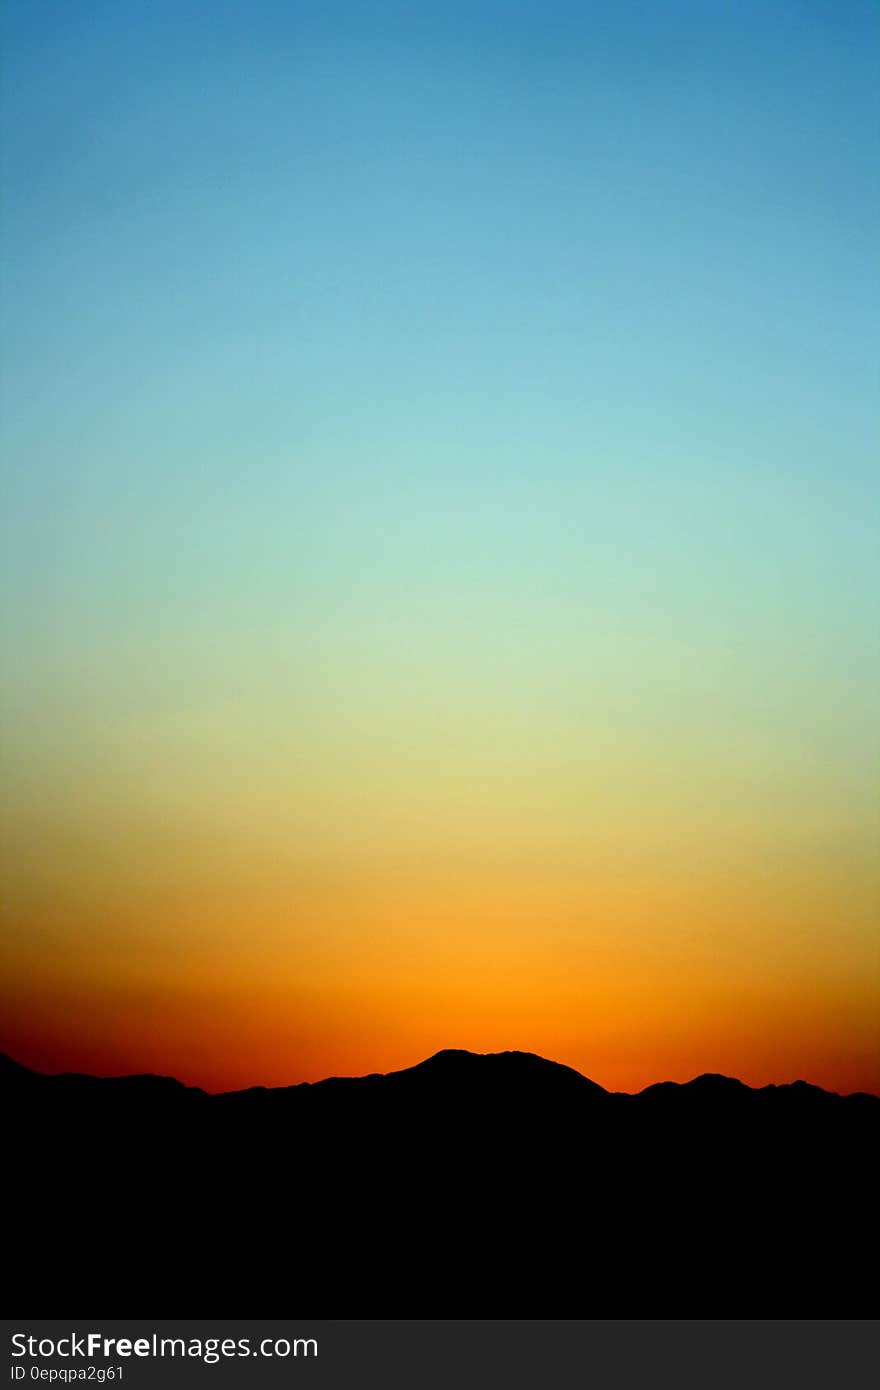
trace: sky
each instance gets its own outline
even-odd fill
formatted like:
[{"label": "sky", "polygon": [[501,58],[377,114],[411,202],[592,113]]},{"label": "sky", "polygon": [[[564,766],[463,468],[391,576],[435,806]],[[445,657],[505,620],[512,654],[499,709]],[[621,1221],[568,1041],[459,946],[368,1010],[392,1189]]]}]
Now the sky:
[{"label": "sky", "polygon": [[880,1089],[880,471],[877,467],[880,15],[869,0],[468,1],[437,4],[7,0],[0,23],[0,442],[2,448],[0,1049],[39,1069],[169,1073],[212,1089],[390,1070],[446,1047],[539,1051],[619,1090],[721,1070],[757,1085],[803,1078],[839,1090]]}]

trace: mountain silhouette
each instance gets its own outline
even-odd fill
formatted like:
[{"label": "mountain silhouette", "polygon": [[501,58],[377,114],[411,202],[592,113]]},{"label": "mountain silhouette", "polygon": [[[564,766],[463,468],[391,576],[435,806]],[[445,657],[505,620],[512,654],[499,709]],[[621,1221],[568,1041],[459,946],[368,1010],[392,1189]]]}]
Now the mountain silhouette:
[{"label": "mountain silhouette", "polygon": [[215,1094],[163,1077],[46,1076],[0,1055],[0,1092],[9,1159],[7,1252],[21,1313],[38,1305],[42,1315],[269,1316],[412,1317],[871,1316],[872,1291],[861,1271],[875,1244],[880,1098],[827,1092],[802,1081],[753,1089],[730,1077],[704,1074],[683,1085],[666,1081],[634,1095],[608,1092],[573,1069],[523,1051],[483,1055],[447,1049],[403,1071]]}]

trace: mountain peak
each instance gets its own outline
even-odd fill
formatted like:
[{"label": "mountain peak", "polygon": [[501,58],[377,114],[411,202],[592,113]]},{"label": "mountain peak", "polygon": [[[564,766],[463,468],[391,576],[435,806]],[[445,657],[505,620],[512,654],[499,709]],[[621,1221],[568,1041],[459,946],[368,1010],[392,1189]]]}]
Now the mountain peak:
[{"label": "mountain peak", "polygon": [[532,1053],[514,1050],[492,1053],[480,1053],[451,1048],[441,1050],[414,1066],[389,1075],[389,1079],[420,1078],[446,1085],[468,1086],[473,1085],[505,1089],[538,1087],[555,1090],[562,1087],[606,1095],[603,1088],[569,1066]]}]

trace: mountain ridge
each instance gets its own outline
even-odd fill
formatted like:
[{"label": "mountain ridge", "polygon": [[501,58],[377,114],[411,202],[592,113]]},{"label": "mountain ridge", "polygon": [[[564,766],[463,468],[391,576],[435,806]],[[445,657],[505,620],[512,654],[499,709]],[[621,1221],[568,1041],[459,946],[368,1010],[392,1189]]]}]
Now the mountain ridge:
[{"label": "mountain ridge", "polygon": [[831,1093],[801,1082],[753,1089],[735,1079],[707,1073],[683,1083],[658,1083],[636,1094],[609,1092],[573,1069],[527,1052],[475,1053],[447,1048],[401,1071],[215,1094],[158,1076],[99,1078],[73,1072],[47,1076],[0,1057],[0,1116],[4,1125],[7,1260],[17,1271],[18,1295],[49,1312],[99,1306],[109,1316],[130,1314],[137,1303],[161,1316],[287,1316],[291,1307],[314,1317],[871,1316],[874,1300],[862,1271],[878,1239],[875,1193],[880,1140],[880,1097]]},{"label": "mountain ridge", "polygon": [[354,1076],[332,1075],[315,1080],[270,1086],[260,1084],[215,1092],[160,1073],[127,1073],[104,1076],[78,1071],[44,1072],[31,1068],[6,1053],[0,1053],[0,1080],[27,1077],[49,1081],[151,1087],[159,1085],[212,1099],[262,1095],[281,1095],[318,1088],[387,1082],[396,1084],[440,1076],[445,1082],[466,1076],[465,1068],[470,1068],[473,1077],[480,1068],[488,1080],[488,1067],[495,1068],[496,1078],[502,1075],[501,1069],[519,1068],[520,1080],[541,1078],[609,1098],[635,1099],[695,1092],[732,1095],[740,1093],[755,1095],[788,1093],[807,1094],[841,1100],[863,1099],[880,1103],[879,1095],[866,1091],[844,1092],[831,1091],[797,1077],[795,1081],[754,1086],[723,1073],[703,1072],[685,1081],[661,1080],[634,1092],[610,1091],[573,1067],[531,1052],[511,1049],[498,1052],[480,1053],[458,1048],[445,1048],[409,1066],[384,1073],[372,1072]]}]

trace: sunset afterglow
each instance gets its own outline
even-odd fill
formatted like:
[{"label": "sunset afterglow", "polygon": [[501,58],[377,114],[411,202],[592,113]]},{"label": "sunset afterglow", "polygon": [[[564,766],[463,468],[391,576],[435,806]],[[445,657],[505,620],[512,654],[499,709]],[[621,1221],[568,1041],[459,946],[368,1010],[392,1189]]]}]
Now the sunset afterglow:
[{"label": "sunset afterglow", "polygon": [[880,862],[878,858],[880,507],[877,461],[877,27],[864,4],[760,5],[354,5],[199,6],[184,2],[61,8],[6,6],[2,355],[3,553],[1,1050],[37,1069],[167,1073],[214,1090],[401,1068],[445,1047],[528,1050],[570,1064],[611,1090],[723,1071],[755,1085],[804,1078],[833,1090],[880,1089]]}]

